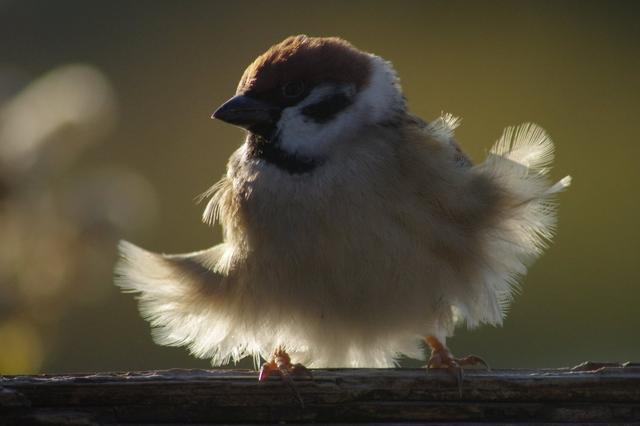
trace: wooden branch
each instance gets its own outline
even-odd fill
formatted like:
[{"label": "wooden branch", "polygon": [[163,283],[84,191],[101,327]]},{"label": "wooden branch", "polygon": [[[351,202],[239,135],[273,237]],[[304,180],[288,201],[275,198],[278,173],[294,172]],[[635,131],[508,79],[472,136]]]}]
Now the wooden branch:
[{"label": "wooden branch", "polygon": [[[169,370],[142,372],[72,375],[0,376],[0,424],[158,424],[195,424],[227,423],[254,424],[276,422],[368,423],[376,424],[436,422],[440,423],[511,422],[535,423],[626,422],[640,421],[640,364],[586,364],[574,369],[544,370],[466,370],[460,396],[454,376],[445,371],[427,371],[420,369],[351,369],[313,370],[314,379],[295,378],[295,391],[278,376],[272,376],[265,382],[258,382],[256,372],[243,370]],[[304,407],[295,395],[300,394]]]}]

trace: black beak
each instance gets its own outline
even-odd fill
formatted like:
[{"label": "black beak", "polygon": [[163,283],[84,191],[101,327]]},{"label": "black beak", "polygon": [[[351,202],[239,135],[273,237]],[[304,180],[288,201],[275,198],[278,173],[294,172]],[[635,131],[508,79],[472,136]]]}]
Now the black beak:
[{"label": "black beak", "polygon": [[272,132],[279,118],[281,110],[277,107],[264,101],[259,100],[245,95],[237,95],[228,100],[213,113],[211,117],[248,130],[267,138]]}]

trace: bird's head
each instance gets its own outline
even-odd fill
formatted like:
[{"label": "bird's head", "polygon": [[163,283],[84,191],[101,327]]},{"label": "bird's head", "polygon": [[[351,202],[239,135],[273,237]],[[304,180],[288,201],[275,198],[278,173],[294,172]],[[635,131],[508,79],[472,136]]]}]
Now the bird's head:
[{"label": "bird's head", "polygon": [[405,111],[405,104],[395,71],[390,64],[377,56],[360,51],[344,40],[337,38],[319,38],[300,35],[291,37],[273,46],[257,58],[245,71],[240,81],[235,95],[216,110],[212,117],[243,128],[250,132],[249,140],[254,146],[257,153],[268,160],[280,161],[287,160],[302,162],[301,171],[305,171],[304,162],[313,162],[328,155],[333,145],[349,139],[363,126],[391,121],[400,112]]}]

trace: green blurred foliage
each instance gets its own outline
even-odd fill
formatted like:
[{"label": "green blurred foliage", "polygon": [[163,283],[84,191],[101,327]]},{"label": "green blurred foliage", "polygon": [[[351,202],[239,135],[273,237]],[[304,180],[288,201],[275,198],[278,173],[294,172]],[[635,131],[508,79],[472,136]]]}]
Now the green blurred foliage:
[{"label": "green blurred foliage", "polygon": [[[456,136],[466,151],[479,162],[505,126],[533,120],[548,130],[558,147],[553,176],[574,175],[574,185],[560,197],[559,233],[550,249],[531,269],[502,329],[485,327],[472,331],[460,330],[450,342],[453,352],[481,354],[494,367],[535,367],[572,365],[584,360],[639,360],[640,228],[637,224],[640,145],[636,125],[640,111],[640,2],[536,1],[324,1],[320,2],[200,1],[64,1],[0,0],[0,70],[10,70],[28,82],[67,62],[91,64],[111,82],[117,101],[117,121],[110,132],[88,148],[55,179],[68,183],[84,179],[87,173],[105,166],[133,170],[148,182],[157,195],[157,219],[146,226],[111,228],[98,253],[84,266],[100,273],[71,275],[56,298],[37,300],[27,315],[19,305],[0,305],[0,372],[116,370],[209,366],[207,360],[195,360],[182,348],[164,348],[153,345],[147,323],[139,317],[132,296],[120,294],[113,284],[110,269],[115,259],[115,240],[125,238],[154,251],[183,252],[208,247],[220,241],[220,228],[210,228],[200,222],[201,209],[192,200],[224,174],[226,159],[241,141],[241,131],[207,118],[214,108],[232,95],[244,67],[270,45],[291,34],[338,35],[395,63],[412,111],[429,120],[446,110],[464,118]],[[94,297],[79,298],[77,288],[93,288]],[[44,319],[38,317],[40,308],[61,307]],[[18,286],[22,278],[20,273],[0,286]],[[33,255],[22,274],[42,261]],[[100,198],[100,186],[92,196]]]}]

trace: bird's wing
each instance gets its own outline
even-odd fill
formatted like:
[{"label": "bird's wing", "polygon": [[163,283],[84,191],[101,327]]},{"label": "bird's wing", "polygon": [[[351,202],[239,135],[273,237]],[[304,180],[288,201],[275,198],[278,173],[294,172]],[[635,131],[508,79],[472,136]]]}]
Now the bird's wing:
[{"label": "bird's wing", "polygon": [[[571,176],[566,176],[553,185],[547,176],[552,162],[554,146],[548,134],[540,127],[534,124],[527,123],[519,126],[507,128],[491,150],[485,162],[475,167],[475,171],[488,178],[501,190],[503,200],[499,209],[496,213],[500,220],[486,232],[484,237],[485,257],[484,261],[487,267],[481,281],[490,292],[495,295],[497,304],[480,308],[486,315],[479,316],[481,322],[500,324],[505,311],[518,287],[518,279],[526,273],[528,265],[539,256],[553,236],[556,222],[556,204],[553,197],[571,184]],[[475,323],[467,318],[469,324]]]},{"label": "bird's wing", "polygon": [[[469,285],[456,292],[450,287],[449,297],[454,303],[456,320],[464,320],[469,328],[484,323],[500,325],[505,312],[519,288],[518,281],[527,271],[528,267],[541,253],[553,236],[556,222],[555,195],[570,185],[571,178],[567,176],[554,184],[547,176],[553,159],[553,143],[545,131],[534,123],[507,128],[492,149],[484,162],[473,166],[463,158],[457,159],[458,148],[453,139],[453,132],[459,121],[446,114],[431,123],[428,128],[431,137],[448,148],[456,164],[453,170],[464,178],[454,190],[445,188],[436,192],[456,194],[451,197],[443,197],[441,203],[447,219],[431,229],[430,234],[435,238],[440,232],[439,247],[460,255],[452,257],[454,264],[470,263],[465,267],[456,269],[475,271]],[[444,175],[444,182],[455,182],[455,175]],[[434,189],[437,181],[432,179],[427,183]],[[433,205],[424,209],[435,211]]]},{"label": "bird's wing", "polygon": [[121,258],[116,267],[116,284],[126,292],[138,293],[139,306],[141,313],[154,327],[154,340],[160,344],[172,346],[188,345],[194,355],[202,357],[215,357],[213,341],[216,337],[215,329],[224,325],[218,318],[225,302],[226,290],[228,286],[228,261],[229,253],[224,243],[207,250],[181,255],[166,255],[149,252],[123,240],[119,246]]}]

